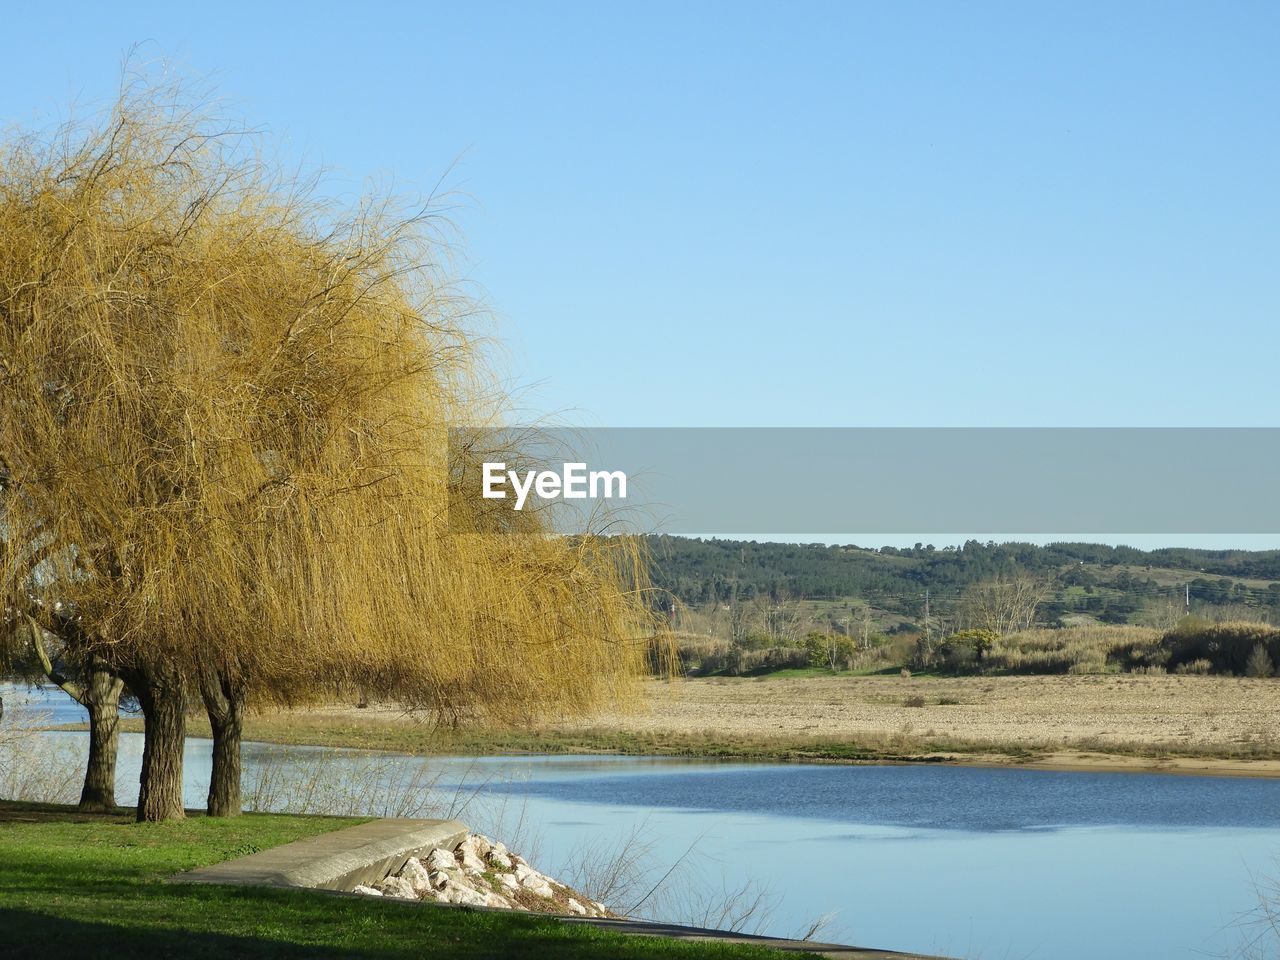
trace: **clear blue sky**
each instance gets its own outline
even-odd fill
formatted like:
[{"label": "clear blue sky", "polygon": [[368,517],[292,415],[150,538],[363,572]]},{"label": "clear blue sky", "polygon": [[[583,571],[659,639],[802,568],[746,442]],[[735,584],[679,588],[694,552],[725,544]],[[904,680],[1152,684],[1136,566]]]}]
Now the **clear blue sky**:
[{"label": "clear blue sky", "polygon": [[6,54],[0,62],[0,116],[25,125],[110,96],[126,49],[143,40],[142,58],[166,57],[188,76],[209,76],[242,116],[267,128],[285,158],[332,167],[338,190],[376,175],[427,190],[441,177],[473,198],[454,216],[466,238],[466,275],[483,290],[510,346],[506,365],[532,411],[565,411],[588,425],[1274,425],[1280,309],[1280,4],[1071,3],[548,4],[29,4],[6,13]]}]

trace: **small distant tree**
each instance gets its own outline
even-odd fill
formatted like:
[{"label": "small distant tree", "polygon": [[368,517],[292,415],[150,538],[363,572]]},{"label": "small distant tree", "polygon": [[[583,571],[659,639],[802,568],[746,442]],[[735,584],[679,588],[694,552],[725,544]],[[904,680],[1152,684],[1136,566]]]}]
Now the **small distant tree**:
[{"label": "small distant tree", "polygon": [[914,652],[911,659],[912,665],[918,669],[929,669],[934,665],[936,654],[936,643],[928,634],[922,633],[916,638]]},{"label": "small distant tree", "polygon": [[728,626],[730,643],[737,648],[745,645],[751,629],[751,607],[737,595],[736,591],[728,602]]},{"label": "small distant tree", "polygon": [[788,597],[781,591],[777,591],[774,596],[760,595],[754,601],[757,611],[757,618],[769,640],[776,645],[788,646],[796,640],[805,621],[804,617],[798,602]]},{"label": "small distant tree", "polygon": [[982,660],[999,638],[993,631],[979,629],[971,629],[953,633],[943,638],[936,651],[940,658],[944,669],[958,673],[971,671],[979,668]]},{"label": "small distant tree", "polygon": [[861,606],[860,627],[860,634],[859,645],[861,649],[866,650],[870,649],[871,623],[871,606],[868,601]]},{"label": "small distant tree", "polygon": [[1035,622],[1036,612],[1048,591],[1048,585],[1044,581],[1028,576],[1019,576],[985,581],[974,585],[967,590],[963,602],[963,618],[970,628],[989,631],[1001,636],[1030,628]]},{"label": "small distant tree", "polygon": [[1253,649],[1246,663],[1246,676],[1254,678],[1267,678],[1274,676],[1275,670],[1274,665],[1264,645],[1259,642]]},{"label": "small distant tree", "polygon": [[834,673],[842,669],[850,669],[856,652],[855,644],[852,639],[844,635],[829,631],[809,633],[804,644],[808,650],[810,665],[827,669]]}]

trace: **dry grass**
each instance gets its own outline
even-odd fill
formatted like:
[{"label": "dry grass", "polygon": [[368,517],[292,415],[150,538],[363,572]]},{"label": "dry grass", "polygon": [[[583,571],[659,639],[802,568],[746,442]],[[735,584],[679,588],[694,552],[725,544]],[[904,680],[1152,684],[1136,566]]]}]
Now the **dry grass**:
[{"label": "dry grass", "polygon": [[[647,821],[642,821],[611,841],[587,843],[573,852],[561,878],[593,900],[605,903],[625,916],[740,932],[759,933],[770,922],[778,897],[768,884],[745,875],[728,876],[700,851],[700,836],[673,860],[663,855],[662,835]],[[820,928],[820,921],[814,920],[813,929]]]},{"label": "dry grass", "polygon": [[643,715],[605,714],[591,719],[592,726],[633,731],[753,737],[790,735],[814,738],[840,737],[863,741],[907,735],[909,739],[953,744],[1046,746],[1087,744],[1129,750],[1136,744],[1151,746],[1175,745],[1236,756],[1244,745],[1268,743],[1280,723],[1280,685],[1271,680],[1194,676],[1113,676],[1025,676],[940,678],[850,677],[749,680],[724,678],[650,685],[650,711]]},{"label": "dry grass", "polygon": [[58,746],[52,747],[38,743],[28,732],[30,726],[40,724],[42,717],[28,716],[26,724],[20,725],[11,718],[0,720],[0,798],[28,802],[69,803],[78,796],[84,767],[73,750]]},{"label": "dry grass", "polygon": [[1034,628],[1007,635],[998,639],[984,658],[984,666],[990,669],[1037,673],[1106,673],[1109,665],[1124,651],[1155,649],[1163,632],[1153,628],[1130,626],[1108,626],[1095,624],[1057,629]]}]

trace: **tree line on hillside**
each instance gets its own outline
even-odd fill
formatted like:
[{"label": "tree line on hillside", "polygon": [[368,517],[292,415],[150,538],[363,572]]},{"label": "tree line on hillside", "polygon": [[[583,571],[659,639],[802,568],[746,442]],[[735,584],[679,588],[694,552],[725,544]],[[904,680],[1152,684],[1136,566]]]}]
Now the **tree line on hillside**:
[{"label": "tree line on hillside", "polygon": [[[1051,623],[1071,614],[1085,614],[1107,623],[1129,623],[1137,612],[1155,602],[1181,608],[1188,598],[1195,605],[1250,607],[1280,615],[1280,551],[1251,552],[1166,549],[1149,551],[1085,543],[1028,544],[969,541],[959,547],[865,548],[845,545],[797,544],[654,536],[649,541],[654,585],[679,603],[692,607],[753,601],[759,596],[775,602],[793,598],[832,600],[855,598],[918,621],[925,615],[926,592],[935,611],[955,603],[976,584],[1029,576],[1052,585],[1041,604],[1041,619]],[[1277,581],[1262,586],[1244,584],[1231,577],[1273,578]],[[1176,571],[1178,583],[1161,582],[1154,574],[1155,569]]]}]

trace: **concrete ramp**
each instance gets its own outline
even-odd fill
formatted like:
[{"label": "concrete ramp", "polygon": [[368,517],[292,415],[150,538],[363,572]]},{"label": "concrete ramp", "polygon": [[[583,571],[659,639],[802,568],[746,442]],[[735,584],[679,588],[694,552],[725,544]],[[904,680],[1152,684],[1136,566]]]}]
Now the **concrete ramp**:
[{"label": "concrete ramp", "polygon": [[308,888],[349,891],[357,884],[373,884],[400,870],[411,856],[439,847],[453,849],[467,836],[468,828],[459,820],[391,818],[378,820],[300,840],[234,860],[196,869],[174,877],[172,882]]}]

